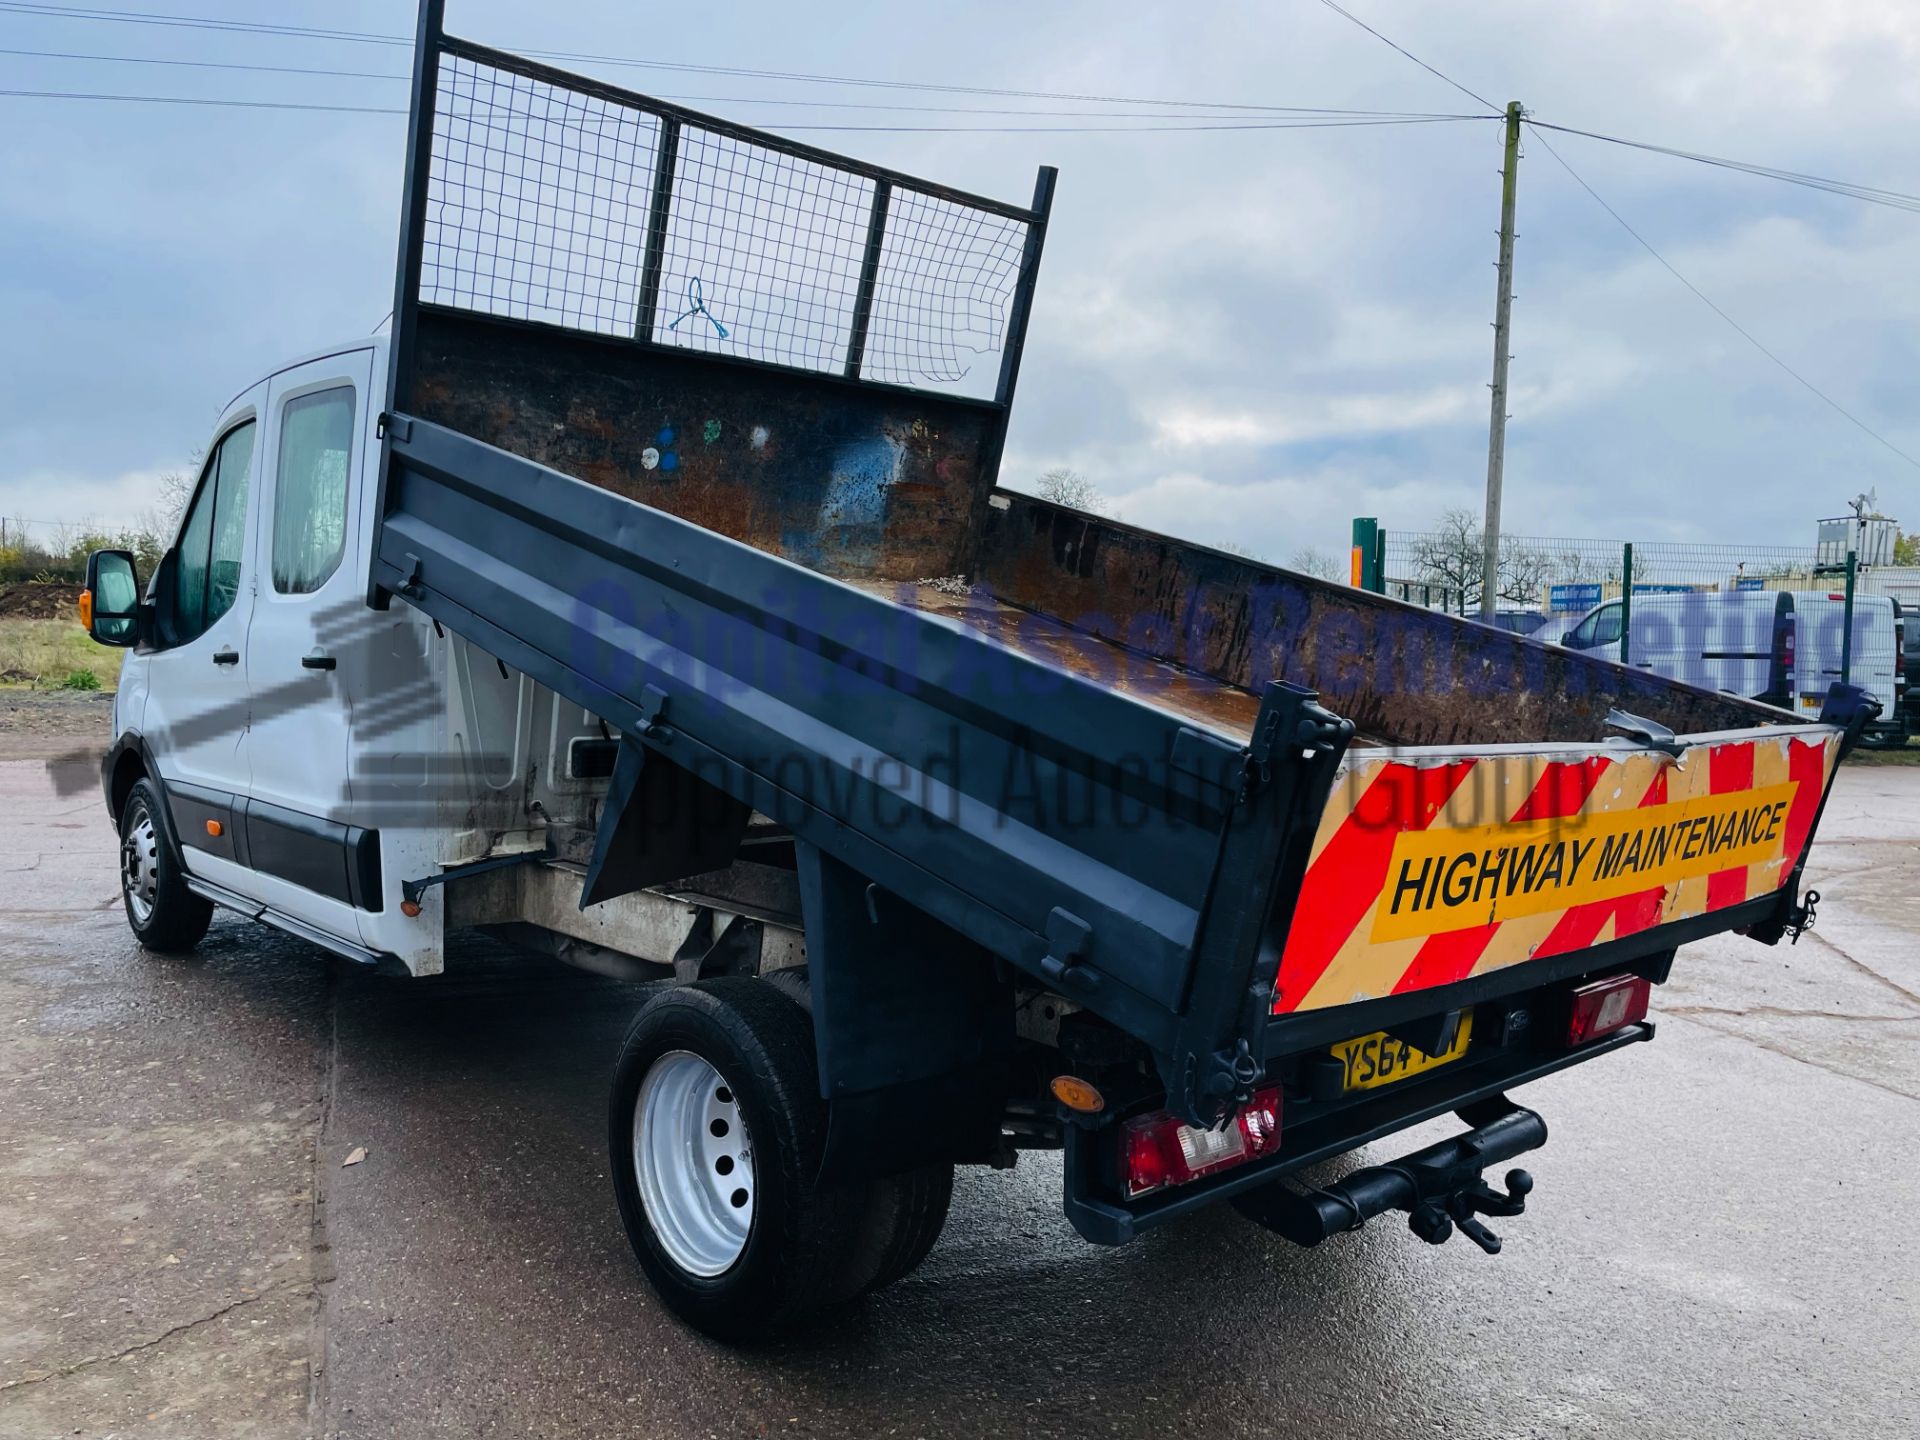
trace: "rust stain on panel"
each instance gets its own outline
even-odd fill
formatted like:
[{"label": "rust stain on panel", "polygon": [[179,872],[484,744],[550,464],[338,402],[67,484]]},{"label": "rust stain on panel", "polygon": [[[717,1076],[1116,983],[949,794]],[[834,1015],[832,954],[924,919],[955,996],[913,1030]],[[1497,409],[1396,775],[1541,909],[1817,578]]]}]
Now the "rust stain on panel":
[{"label": "rust stain on panel", "polygon": [[936,395],[906,394],[730,364],[691,352],[628,345],[427,309],[420,315],[416,380],[406,405],[415,413],[585,481],[832,575],[904,580],[971,569],[990,485],[983,469],[1005,413]]},{"label": "rust stain on panel", "polygon": [[1749,727],[1786,718],[1769,707],[1683,685],[1371,594],[1181,542],[1011,492],[998,492],[983,539],[979,577],[998,600],[1254,695],[1277,679],[1309,686],[1367,736],[1395,744],[1435,745],[1557,741],[1590,742],[1605,738],[1604,716],[1616,706],[1686,733]]}]

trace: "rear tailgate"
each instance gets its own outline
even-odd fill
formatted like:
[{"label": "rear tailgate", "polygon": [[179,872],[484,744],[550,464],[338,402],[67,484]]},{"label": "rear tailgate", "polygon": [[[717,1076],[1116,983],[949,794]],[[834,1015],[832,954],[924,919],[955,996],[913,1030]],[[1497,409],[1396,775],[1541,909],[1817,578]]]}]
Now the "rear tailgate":
[{"label": "rear tailgate", "polygon": [[1839,730],[1810,724],[1689,736],[1680,758],[1628,744],[1350,750],[1321,818],[1278,972],[1273,1013],[1287,1015],[1416,992],[1691,920],[1773,894],[1787,883],[1806,844],[1840,748]]}]

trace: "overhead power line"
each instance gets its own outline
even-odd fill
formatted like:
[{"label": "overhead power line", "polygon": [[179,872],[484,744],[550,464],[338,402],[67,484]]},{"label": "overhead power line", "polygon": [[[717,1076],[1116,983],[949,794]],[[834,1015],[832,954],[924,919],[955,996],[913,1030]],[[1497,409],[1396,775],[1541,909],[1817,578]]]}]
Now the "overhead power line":
[{"label": "overhead power line", "polygon": [[237,99],[87,92],[73,92],[15,89],[0,89],[0,98],[29,98],[86,101],[113,101],[148,104],[170,104],[211,107],[372,114],[406,115],[407,108]]},{"label": "overhead power line", "polygon": [[[905,81],[635,58],[584,52],[529,48],[515,52],[540,59],[802,83],[1103,104],[1130,104],[1179,109],[1230,110],[1269,114],[1337,113],[1317,107],[1296,107],[1213,100],[1199,101]],[[203,30],[411,48],[412,36],[286,24],[54,4],[43,0],[0,0],[0,12],[55,18]],[[1406,118],[1411,112],[1352,112]]]},{"label": "overhead power line", "polygon": [[1491,113],[1500,114],[1500,108],[1403,47],[1344,8],[1333,0],[1320,0],[1324,5],[1371,35],[1456,90],[1474,100]]},{"label": "overhead power line", "polygon": [[[1247,121],[1247,114],[1224,114],[1214,109],[1130,111],[936,106],[909,104],[659,92],[653,98],[673,101],[875,111],[1000,116],[1031,116],[1069,118],[1176,118]],[[296,66],[7,47],[0,47],[0,55],[227,71],[369,79],[398,83],[407,83],[411,76],[396,72]],[[1470,118],[1445,113],[1380,111],[1321,107],[1287,107],[1284,113],[1305,116],[1408,120]]]},{"label": "overhead power line", "polygon": [[1907,210],[1920,211],[1920,196],[1894,190],[1837,180],[1817,175],[1732,159],[1535,120],[1530,120],[1534,127],[1686,160],[1807,187],[1846,197]]},{"label": "overhead power line", "polygon": [[[832,124],[812,122],[778,123],[767,128],[779,131],[888,133],[921,133],[1132,134],[1202,132],[1261,132],[1436,124],[1450,119],[1481,120],[1481,116],[1398,119],[1310,119],[1242,120],[1208,123],[1164,123],[1093,126],[925,125]],[[141,94],[15,89],[0,89],[0,98],[19,98],[177,105],[274,110],[403,115],[409,113],[404,106],[374,106]]]},{"label": "overhead power line", "polygon": [[[520,52],[539,59],[790,82],[1109,105],[1132,104],[1193,113],[1179,118],[1228,119],[1220,111],[1405,120],[1472,118],[1440,112],[1396,111],[1272,105],[1214,100],[1194,101],[889,80],[635,58],[573,51],[531,49]],[[203,16],[145,12],[58,3],[53,0],[0,0],[0,13],[409,48],[413,41],[406,35]],[[1811,188],[1892,208],[1920,210],[1920,196],[1545,122],[1529,117],[1535,126]],[[1077,118],[1154,118],[1110,112],[1028,111],[882,105],[853,102],[663,94],[659,98],[694,102],[956,113],[1056,115]],[[378,79],[401,78],[383,72],[22,50],[1,52],[62,58]],[[1320,3],[1495,115],[1500,108],[1378,30],[1334,0]],[[371,107],[295,107],[354,110]]]},{"label": "overhead power line", "polygon": [[1837,413],[1889,451],[1919,470],[1920,460],[1900,448],[1812,382],[1766,345],[1683,274],[1585,180],[1555,149],[1535,125],[1535,137],[1576,183],[1658,263],[1690,292],[1772,363]]}]

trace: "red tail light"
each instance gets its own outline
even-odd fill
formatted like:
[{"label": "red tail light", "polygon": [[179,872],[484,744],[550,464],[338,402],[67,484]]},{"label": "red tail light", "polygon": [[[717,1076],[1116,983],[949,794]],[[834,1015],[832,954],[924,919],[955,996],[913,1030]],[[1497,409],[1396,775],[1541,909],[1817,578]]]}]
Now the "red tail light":
[{"label": "red tail light", "polygon": [[1281,1092],[1278,1086],[1257,1091],[1249,1104],[1221,1129],[1211,1130],[1187,1126],[1167,1111],[1154,1112],[1126,1122],[1123,1131],[1126,1194],[1130,1199],[1173,1185],[1185,1184],[1244,1163],[1276,1150],[1280,1144]]},{"label": "red tail light", "polygon": [[1794,665],[1796,640],[1795,639],[1795,621],[1793,615],[1786,615],[1780,620],[1777,632],[1775,662],[1791,677]]},{"label": "red tail light", "polygon": [[1651,985],[1645,978],[1629,975],[1622,975],[1591,983],[1574,990],[1567,1039],[1567,1044],[1576,1046],[1601,1037],[1645,1018],[1649,1002]]},{"label": "red tail light", "polygon": [[1905,637],[1906,619],[1902,617],[1896,620],[1894,641],[1892,673],[1897,681],[1904,678],[1906,665],[1905,656]]}]

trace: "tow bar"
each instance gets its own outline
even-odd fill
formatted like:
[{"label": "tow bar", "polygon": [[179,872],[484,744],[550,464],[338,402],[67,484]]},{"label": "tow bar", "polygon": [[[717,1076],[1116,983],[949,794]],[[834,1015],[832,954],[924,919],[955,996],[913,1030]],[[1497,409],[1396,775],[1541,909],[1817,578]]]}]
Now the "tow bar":
[{"label": "tow bar", "polygon": [[1394,1209],[1408,1212],[1410,1230],[1429,1244],[1443,1244],[1457,1229],[1489,1255],[1500,1253],[1502,1241],[1476,1217],[1521,1215],[1534,1182],[1524,1169],[1507,1172],[1504,1194],[1483,1180],[1483,1169],[1544,1145],[1548,1135],[1543,1117],[1500,1094],[1457,1112],[1473,1128],[1389,1164],[1364,1168],[1327,1187],[1301,1194],[1283,1185],[1269,1185],[1236,1200],[1243,1212],[1284,1238],[1309,1248],[1337,1233],[1359,1229],[1369,1219]]}]

